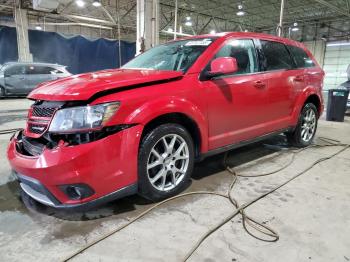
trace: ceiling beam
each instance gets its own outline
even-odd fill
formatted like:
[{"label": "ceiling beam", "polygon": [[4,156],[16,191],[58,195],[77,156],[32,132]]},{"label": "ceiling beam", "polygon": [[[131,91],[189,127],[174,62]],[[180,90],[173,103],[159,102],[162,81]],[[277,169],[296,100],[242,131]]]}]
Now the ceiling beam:
[{"label": "ceiling beam", "polygon": [[[209,15],[209,14],[204,13],[189,9],[181,7],[178,8],[178,9],[183,12],[194,13],[198,14],[204,17],[211,18],[213,18],[220,21],[226,21],[231,23],[240,24],[246,26],[251,26],[245,23],[240,22],[236,20],[230,19],[226,19],[222,17]],[[160,5],[166,7],[174,9],[174,6],[169,4],[161,3],[160,4]]]},{"label": "ceiling beam", "polygon": [[113,24],[116,25],[118,24],[118,22],[109,11],[106,7],[102,5],[101,7],[102,9],[108,17]]},{"label": "ceiling beam", "polygon": [[3,9],[12,9],[15,7],[11,6],[2,4],[0,4],[0,8]]},{"label": "ceiling beam", "polygon": [[129,9],[128,9],[126,13],[122,15],[121,20],[127,16],[134,8],[135,10],[136,4],[135,4]]},{"label": "ceiling beam", "polygon": [[338,13],[342,15],[346,16],[350,18],[350,13],[345,11],[330,3],[324,0],[313,0],[317,2],[318,2],[318,3],[328,7],[329,8]]}]

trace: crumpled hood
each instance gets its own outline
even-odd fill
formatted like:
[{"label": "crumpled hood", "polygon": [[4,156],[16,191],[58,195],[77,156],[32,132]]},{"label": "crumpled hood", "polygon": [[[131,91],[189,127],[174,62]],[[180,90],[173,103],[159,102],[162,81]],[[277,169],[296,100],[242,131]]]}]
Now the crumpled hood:
[{"label": "crumpled hood", "polygon": [[112,91],[127,87],[133,88],[133,86],[148,85],[155,83],[159,81],[170,80],[180,78],[183,74],[182,72],[174,71],[144,70],[140,69],[115,69],[111,70],[106,70],[90,73],[75,75],[57,80],[41,84],[28,95],[28,99],[59,101],[78,101],[87,100],[97,93]]}]

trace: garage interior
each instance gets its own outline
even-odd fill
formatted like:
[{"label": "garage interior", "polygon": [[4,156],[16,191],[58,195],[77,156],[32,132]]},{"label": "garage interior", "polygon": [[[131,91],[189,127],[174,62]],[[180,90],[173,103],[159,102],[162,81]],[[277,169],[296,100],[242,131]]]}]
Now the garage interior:
[{"label": "garage interior", "polygon": [[24,127],[31,101],[23,97],[9,97],[0,100],[0,248],[2,261],[236,261],[350,261],[350,148],[350,115],[347,111],[342,122],[326,121],[328,92],[349,81],[347,71],[350,61],[350,0],[245,0],[241,1],[179,0],[0,0],[0,64],[11,62],[36,62],[65,65],[70,73],[75,74],[120,67],[138,54],[159,44],[187,36],[234,31],[263,33],[281,36],[305,43],[325,72],[323,91],[326,109],[320,118],[314,145],[303,150],[289,149],[283,135],[208,158],[196,164],[191,183],[185,192],[214,192],[225,195],[233,179],[238,178],[230,194],[240,204],[252,203],[243,209],[249,217],[260,223],[253,223],[239,213],[230,200],[214,194],[188,195],[165,203],[147,212],[154,204],[138,196],[127,197],[86,212],[67,212],[50,208],[36,208],[21,200],[19,187],[12,174],[5,154],[12,133],[2,131]]}]

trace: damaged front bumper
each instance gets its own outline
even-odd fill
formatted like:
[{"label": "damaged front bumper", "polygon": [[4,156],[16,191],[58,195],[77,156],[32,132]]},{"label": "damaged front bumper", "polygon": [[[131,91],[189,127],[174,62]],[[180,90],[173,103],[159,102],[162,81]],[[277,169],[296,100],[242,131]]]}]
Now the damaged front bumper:
[{"label": "damaged front bumper", "polygon": [[[48,148],[32,141],[19,132],[12,137],[7,151],[9,162],[17,177],[24,192],[39,202],[57,208],[68,208],[85,209],[119,198],[137,193],[137,159],[139,142],[143,127],[139,124],[93,142],[77,145],[60,144],[54,148]],[[76,188],[82,191],[82,195],[70,193],[67,191]],[[28,151],[35,154],[31,156]]]}]

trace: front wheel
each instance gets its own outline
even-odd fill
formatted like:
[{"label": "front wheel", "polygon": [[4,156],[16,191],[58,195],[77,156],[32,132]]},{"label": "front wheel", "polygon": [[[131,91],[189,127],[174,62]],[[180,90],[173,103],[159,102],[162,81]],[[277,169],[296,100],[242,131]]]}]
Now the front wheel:
[{"label": "front wheel", "polygon": [[158,201],[180,193],[185,187],[190,178],[194,164],[194,149],[192,137],[183,126],[176,124],[163,124],[150,131],[142,140],[139,152],[138,166],[139,192],[142,196],[153,201]]},{"label": "front wheel", "polygon": [[5,89],[4,88],[0,86],[0,99],[4,98],[5,96]]},{"label": "front wheel", "polygon": [[286,134],[288,140],[291,145],[298,147],[305,147],[311,144],[315,135],[317,129],[318,113],[316,106],[312,103],[308,103],[304,105],[304,106],[299,117],[298,123],[294,131]]}]

